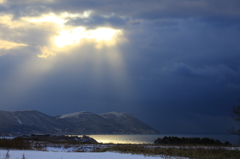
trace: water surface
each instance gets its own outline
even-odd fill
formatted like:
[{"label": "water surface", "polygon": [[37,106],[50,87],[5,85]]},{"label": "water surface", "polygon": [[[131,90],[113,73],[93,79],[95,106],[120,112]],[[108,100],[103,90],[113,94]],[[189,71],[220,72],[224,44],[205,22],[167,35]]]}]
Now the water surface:
[{"label": "water surface", "polygon": [[157,138],[161,138],[165,136],[187,137],[198,137],[202,138],[206,137],[220,140],[222,142],[228,141],[232,144],[236,145],[238,142],[238,138],[236,135],[225,133],[227,134],[163,134],[145,135],[88,135],[96,140],[101,143],[122,143],[141,144],[152,144]]}]

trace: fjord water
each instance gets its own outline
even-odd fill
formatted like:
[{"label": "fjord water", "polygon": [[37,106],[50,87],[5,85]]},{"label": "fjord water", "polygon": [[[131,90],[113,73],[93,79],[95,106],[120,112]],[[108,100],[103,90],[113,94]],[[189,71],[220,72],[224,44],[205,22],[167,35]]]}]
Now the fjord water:
[{"label": "fjord water", "polygon": [[187,137],[197,137],[202,138],[206,137],[210,138],[217,139],[224,143],[225,141],[229,141],[230,143],[234,145],[238,144],[238,138],[237,136],[232,134],[227,133],[225,134],[163,134],[145,135],[88,135],[96,140],[100,143],[123,143],[136,144],[140,144],[144,143],[145,144],[154,143],[154,142],[157,138],[161,138],[165,136]]}]

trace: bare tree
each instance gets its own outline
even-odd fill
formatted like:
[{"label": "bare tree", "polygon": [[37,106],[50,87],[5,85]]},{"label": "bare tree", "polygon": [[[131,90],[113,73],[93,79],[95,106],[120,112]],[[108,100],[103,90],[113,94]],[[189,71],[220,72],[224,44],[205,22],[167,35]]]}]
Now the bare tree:
[{"label": "bare tree", "polygon": [[22,159],[26,159],[25,155],[23,153]]},{"label": "bare tree", "polygon": [[10,157],[9,150],[8,150],[4,158],[5,159],[9,159]]},{"label": "bare tree", "polygon": [[[240,105],[236,105],[238,106],[233,106],[233,113],[235,114],[231,115],[236,122],[240,125]],[[230,132],[234,134],[239,136],[240,138],[240,129],[236,130],[235,130],[234,126],[233,128],[229,130]],[[240,98],[238,100],[240,103]]]}]

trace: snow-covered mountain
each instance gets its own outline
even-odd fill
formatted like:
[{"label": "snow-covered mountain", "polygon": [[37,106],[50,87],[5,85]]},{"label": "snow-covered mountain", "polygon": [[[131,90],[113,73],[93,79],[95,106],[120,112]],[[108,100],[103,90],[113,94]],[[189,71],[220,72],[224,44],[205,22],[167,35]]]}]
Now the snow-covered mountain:
[{"label": "snow-covered mountain", "polygon": [[16,111],[10,111],[0,110],[0,132],[8,133],[12,132],[27,133],[43,133],[66,134],[155,134],[159,132],[146,125],[131,115],[126,113],[111,112],[103,114],[94,114],[90,112],[79,112],[68,114],[63,115],[55,117],[49,116],[40,112],[32,110]]},{"label": "snow-covered mountain", "polygon": [[55,118],[34,110],[14,111],[7,111],[1,110],[0,113],[0,131],[3,132],[25,132],[23,133],[32,132],[30,133],[39,132],[51,132],[49,133],[61,132],[61,129],[65,127],[65,124]]},{"label": "snow-covered mountain", "polygon": [[74,126],[75,132],[79,132],[79,134],[107,134],[117,133],[120,131],[115,129],[116,125],[113,121],[112,121],[104,118],[99,115],[91,113],[92,112],[76,112],[78,113],[74,113],[62,115],[57,118],[60,119],[67,121],[69,124],[70,122],[73,128]]},{"label": "snow-covered mountain", "polygon": [[124,131],[128,131],[126,133],[130,132],[134,134],[156,134],[156,130],[152,129],[151,127],[144,123],[139,120],[133,116],[127,113],[110,112],[108,113],[100,114],[100,116],[108,120],[112,121],[116,124],[121,126]]}]

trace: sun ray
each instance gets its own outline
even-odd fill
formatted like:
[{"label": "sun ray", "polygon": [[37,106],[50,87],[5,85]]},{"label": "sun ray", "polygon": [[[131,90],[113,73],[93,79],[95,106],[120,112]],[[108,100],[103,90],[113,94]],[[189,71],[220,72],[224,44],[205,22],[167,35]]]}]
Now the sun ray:
[{"label": "sun ray", "polygon": [[87,29],[83,26],[78,26],[76,27],[67,25],[66,23],[72,18],[89,18],[92,12],[93,11],[86,11],[81,14],[73,14],[66,12],[61,13],[57,15],[52,13],[46,14],[39,17],[34,18],[28,17],[23,17],[22,19],[31,23],[44,23],[44,22],[57,24],[58,30],[55,31],[57,35],[55,35],[53,39],[53,43],[58,47],[60,48],[64,47],[68,45],[75,45],[80,43],[82,39],[89,40],[92,42],[94,41],[96,43],[95,48],[100,49],[104,46],[102,45],[112,46],[116,44],[116,39],[117,37],[122,35],[123,31],[119,29],[117,29],[106,27],[98,27],[94,29],[89,30]]}]

